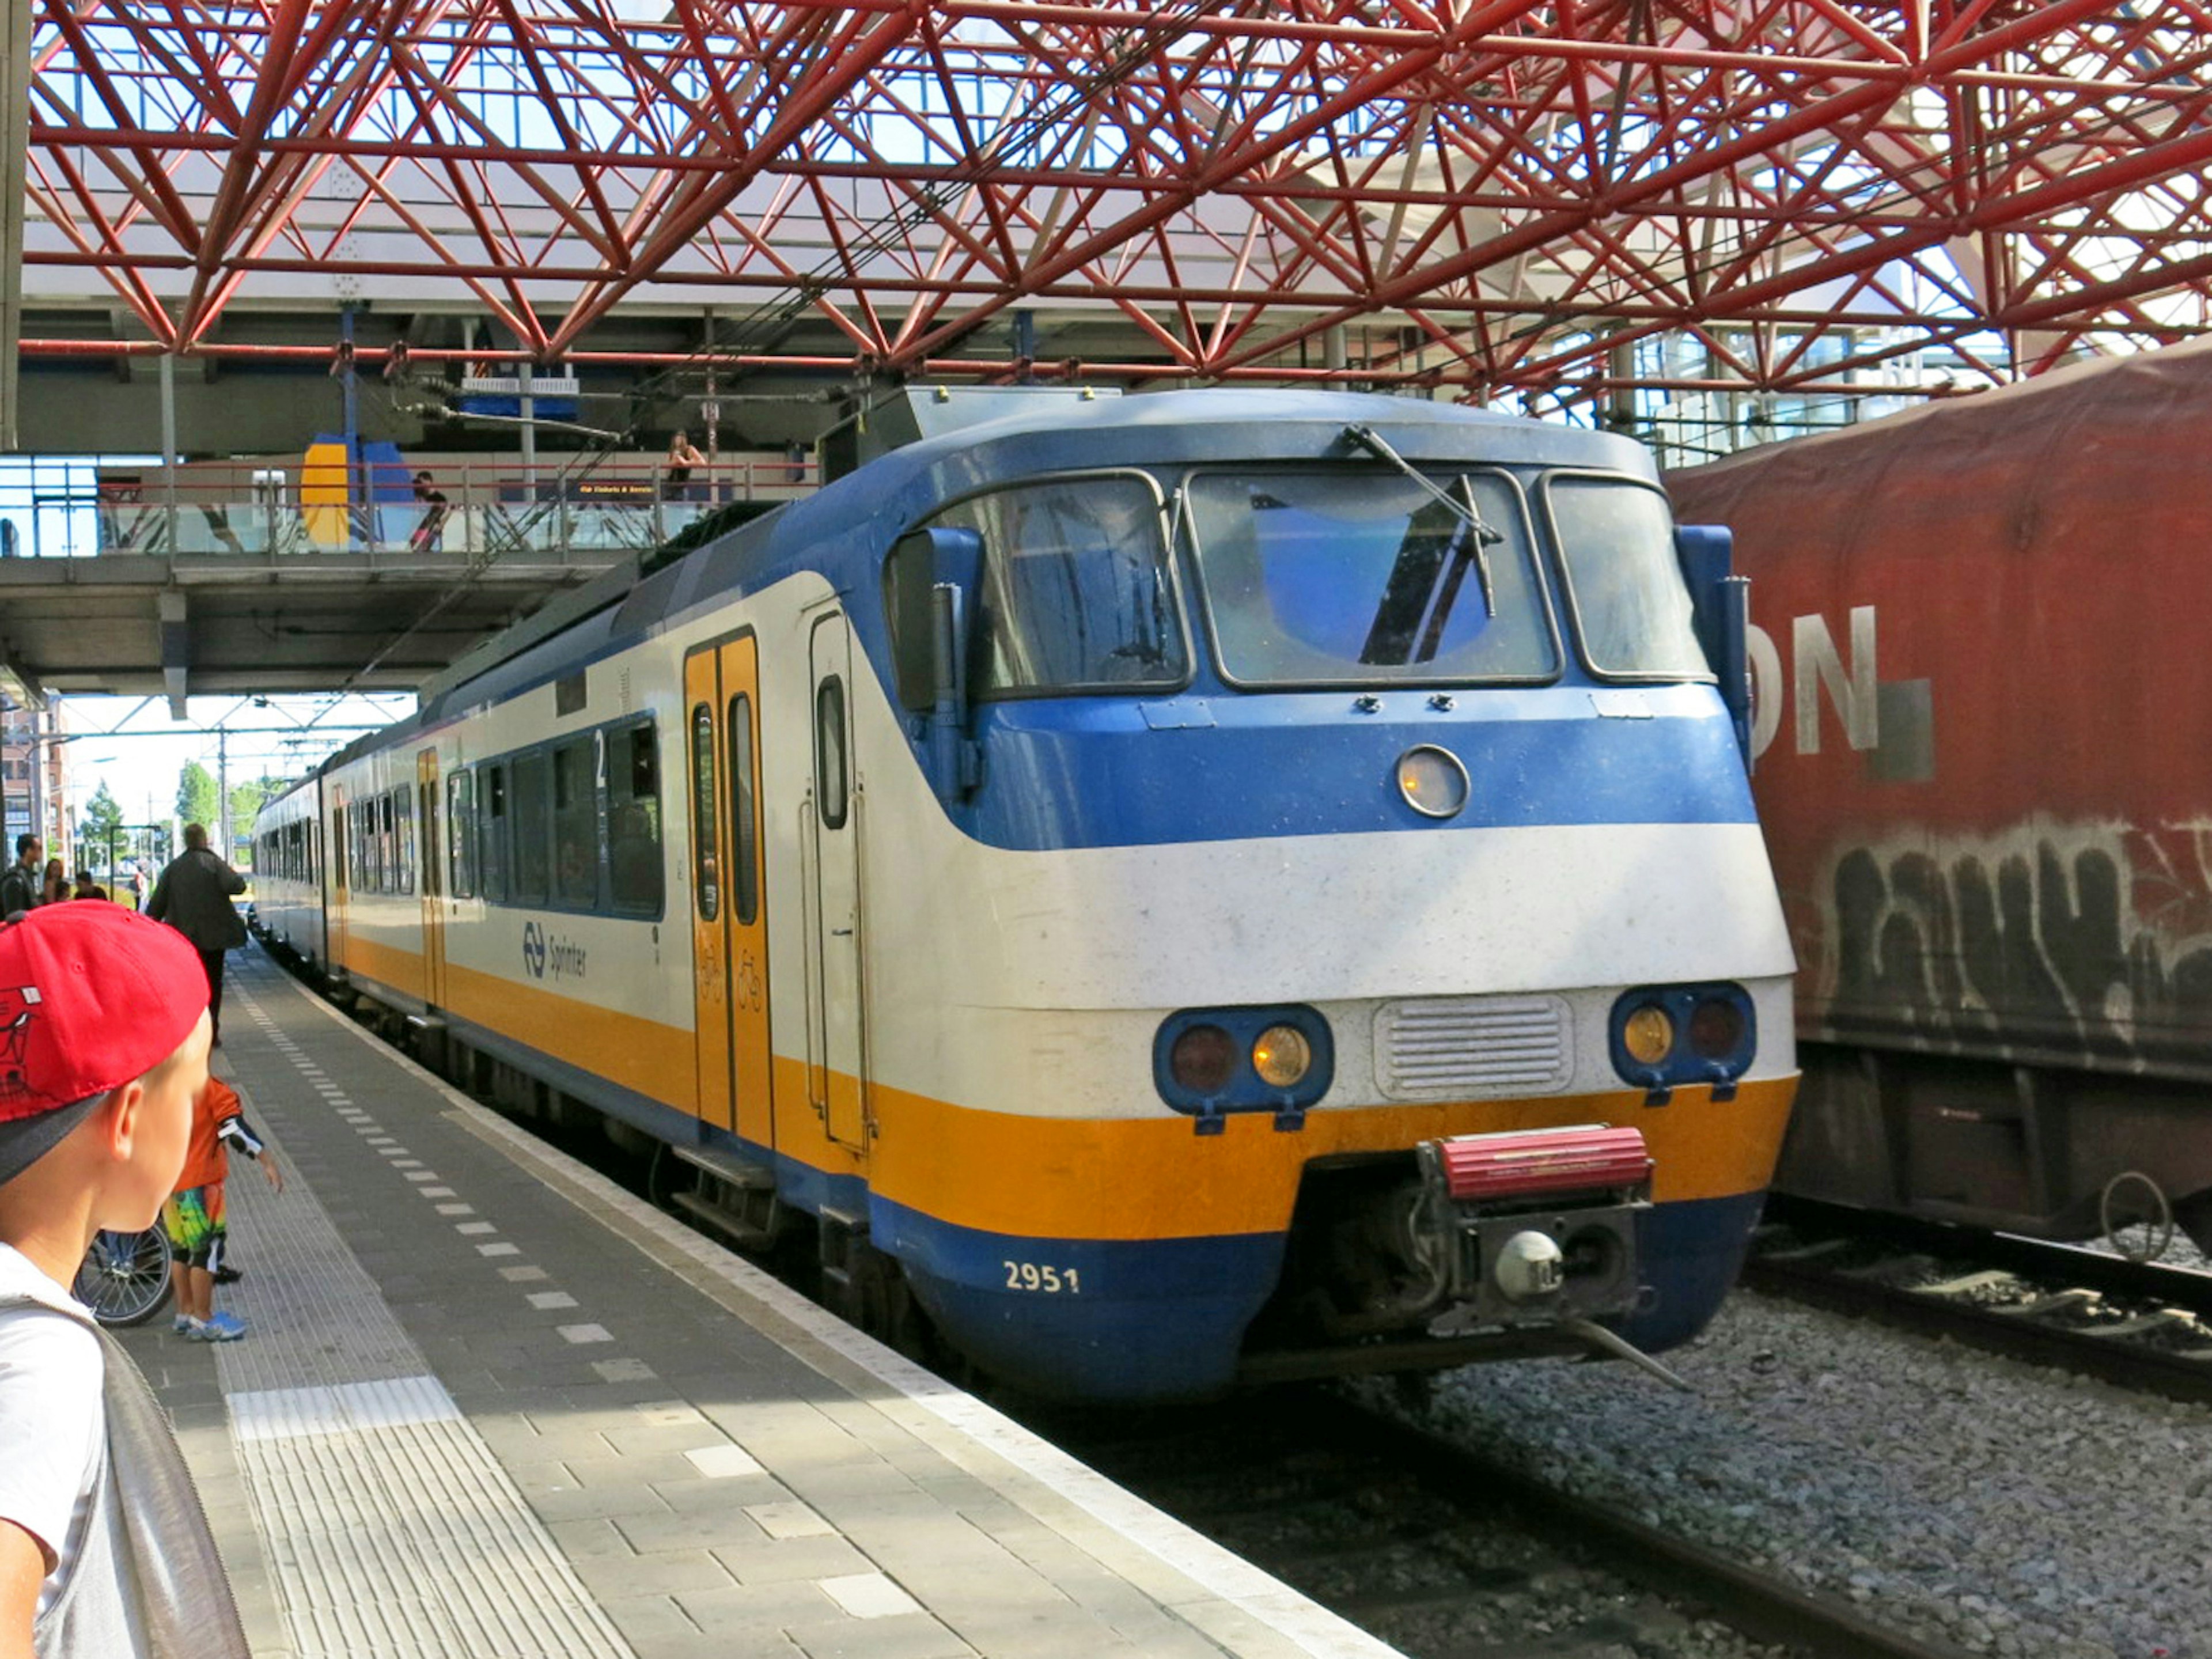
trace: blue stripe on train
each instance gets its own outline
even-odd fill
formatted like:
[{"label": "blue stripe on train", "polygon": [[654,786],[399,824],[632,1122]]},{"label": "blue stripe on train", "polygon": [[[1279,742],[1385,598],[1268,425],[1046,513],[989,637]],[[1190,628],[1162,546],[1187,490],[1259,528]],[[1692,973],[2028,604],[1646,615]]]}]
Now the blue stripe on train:
[{"label": "blue stripe on train", "polygon": [[[918,1298],[957,1346],[1003,1378],[1044,1395],[1129,1403],[1209,1396],[1232,1386],[1244,1330],[1273,1291],[1283,1261],[1285,1236],[1271,1234],[1156,1241],[1066,1241],[1022,1237],[961,1228],[878,1199],[872,1205],[873,1243],[901,1261]],[[1651,1293],[1647,1308],[1616,1326],[1637,1346],[1656,1352],[1691,1339],[1711,1318],[1736,1277],[1763,1200],[1759,1194],[1655,1206],[1639,1227],[1639,1255]]]},{"label": "blue stripe on train", "polygon": [[[1206,697],[1203,693],[1146,702],[1115,698],[1061,698],[985,705],[976,720],[987,756],[987,784],[950,814],[959,829],[990,846],[1027,851],[1348,833],[1572,824],[1752,823],[1754,809],[1730,722],[1710,685],[1654,687],[1644,691],[1652,718],[1601,718],[1593,712],[1592,687],[1574,685],[1458,691],[1454,710],[1429,710],[1430,690],[1381,692],[1373,714],[1354,713],[1352,692]],[[1469,802],[1458,816],[1441,822],[1414,812],[1395,786],[1396,758],[1416,744],[1437,744],[1457,756],[1470,775]]]}]

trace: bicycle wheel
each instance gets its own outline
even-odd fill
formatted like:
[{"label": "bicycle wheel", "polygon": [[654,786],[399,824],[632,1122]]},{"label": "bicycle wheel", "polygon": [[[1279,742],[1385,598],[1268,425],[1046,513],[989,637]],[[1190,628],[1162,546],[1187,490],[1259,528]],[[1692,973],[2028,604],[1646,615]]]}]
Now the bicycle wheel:
[{"label": "bicycle wheel", "polygon": [[138,1233],[102,1231],[96,1236],[76,1276],[74,1291],[101,1324],[111,1327],[136,1326],[155,1316],[167,1302],[171,1292],[171,1249],[164,1231],[158,1225]]}]

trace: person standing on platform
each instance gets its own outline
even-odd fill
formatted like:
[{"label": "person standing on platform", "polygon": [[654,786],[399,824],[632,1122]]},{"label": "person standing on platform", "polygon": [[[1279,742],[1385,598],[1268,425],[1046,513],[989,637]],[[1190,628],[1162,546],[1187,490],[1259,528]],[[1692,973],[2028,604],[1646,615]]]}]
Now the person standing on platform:
[{"label": "person standing on platform", "polygon": [[204,825],[191,823],[184,830],[185,850],[163,870],[145,907],[145,915],[180,932],[199,953],[205,976],[213,1040],[220,1047],[220,1022],[225,953],[246,943],[246,929],[230,899],[246,890],[246,879],[210,848],[208,833]]},{"label": "person standing on platform", "polygon": [[707,465],[707,459],[691,441],[686,430],[679,428],[674,433],[665,464],[664,494],[667,500],[684,500],[694,469]]},{"label": "person standing on platform", "polygon": [[15,842],[16,861],[0,875],[0,919],[36,908],[40,902],[40,862],[43,854],[43,843],[34,835],[20,835]]},{"label": "person standing on platform", "polygon": [[185,1163],[194,1099],[206,1082],[210,1027],[190,945],[178,935],[119,907],[60,904],[0,926],[0,1652],[51,1659],[124,1659],[186,1652],[199,1659],[245,1659],[248,1648],[211,1531],[167,1418],[136,1366],[67,1290],[98,1231],[142,1231],[154,1221]]},{"label": "person standing on platform", "polygon": [[415,553],[442,550],[442,528],[451,512],[449,498],[436,488],[432,472],[422,470],[415,475],[412,489],[415,498],[425,505],[423,514],[410,538],[409,549]]},{"label": "person standing on platform", "polygon": [[162,1210],[162,1223],[173,1249],[172,1271],[179,1309],[173,1328],[190,1340],[214,1342],[234,1340],[246,1335],[246,1322],[234,1315],[212,1309],[213,1289],[222,1272],[227,1237],[225,1194],[228,1148],[234,1146],[257,1163],[274,1193],[282,1194],[283,1182],[274,1158],[245,1121],[239,1096],[223,1080],[211,1076],[194,1104],[190,1146],[176,1190]]},{"label": "person standing on platform", "polygon": [[71,890],[64,860],[58,858],[47,860],[42,880],[40,902],[46,904],[59,902],[70,897]]},{"label": "person standing on platform", "polygon": [[80,870],[77,873],[74,888],[70,896],[73,899],[93,899],[106,901],[109,896],[107,890],[97,884],[90,870]]}]

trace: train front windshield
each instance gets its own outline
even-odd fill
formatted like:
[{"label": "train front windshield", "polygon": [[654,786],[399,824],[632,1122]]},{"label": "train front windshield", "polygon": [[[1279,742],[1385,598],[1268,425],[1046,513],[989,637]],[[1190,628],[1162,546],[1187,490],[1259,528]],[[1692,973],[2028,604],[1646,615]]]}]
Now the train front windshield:
[{"label": "train front windshield", "polygon": [[1245,684],[1404,682],[1541,681],[1558,672],[1559,652],[1520,494],[1504,476],[1480,473],[1441,481],[1444,501],[1416,481],[1364,471],[1200,474],[1188,482],[1187,500],[1208,608],[1225,676]]}]

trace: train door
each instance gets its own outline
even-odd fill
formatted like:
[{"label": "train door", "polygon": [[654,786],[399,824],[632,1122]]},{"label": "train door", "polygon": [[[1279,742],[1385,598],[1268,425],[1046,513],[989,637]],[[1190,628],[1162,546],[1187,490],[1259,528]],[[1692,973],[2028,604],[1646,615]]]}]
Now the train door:
[{"label": "train door", "polygon": [[859,818],[851,747],[849,635],[842,614],[831,614],[817,621],[810,638],[813,786],[803,811],[802,844],[811,854],[807,991],[809,1014],[807,1075],[810,1097],[830,1139],[854,1150],[865,1150],[866,1103],[863,1083]]},{"label": "train door", "polygon": [[350,860],[348,827],[349,811],[343,790],[332,788],[330,827],[325,848],[327,965],[333,969],[343,968],[346,959],[347,911],[349,897]]},{"label": "train door", "polygon": [[760,733],[757,642],[749,634],[694,650],[685,662],[687,770],[693,856],[693,933],[696,1062],[699,1116],[761,1147],[774,1146],[773,1074],[768,1001],[767,922],[763,884],[763,811],[758,784]]},{"label": "train door", "polygon": [[417,801],[418,893],[422,926],[425,1003],[435,1007],[445,1006],[444,882],[438,757],[435,749],[426,749],[418,754]]}]

